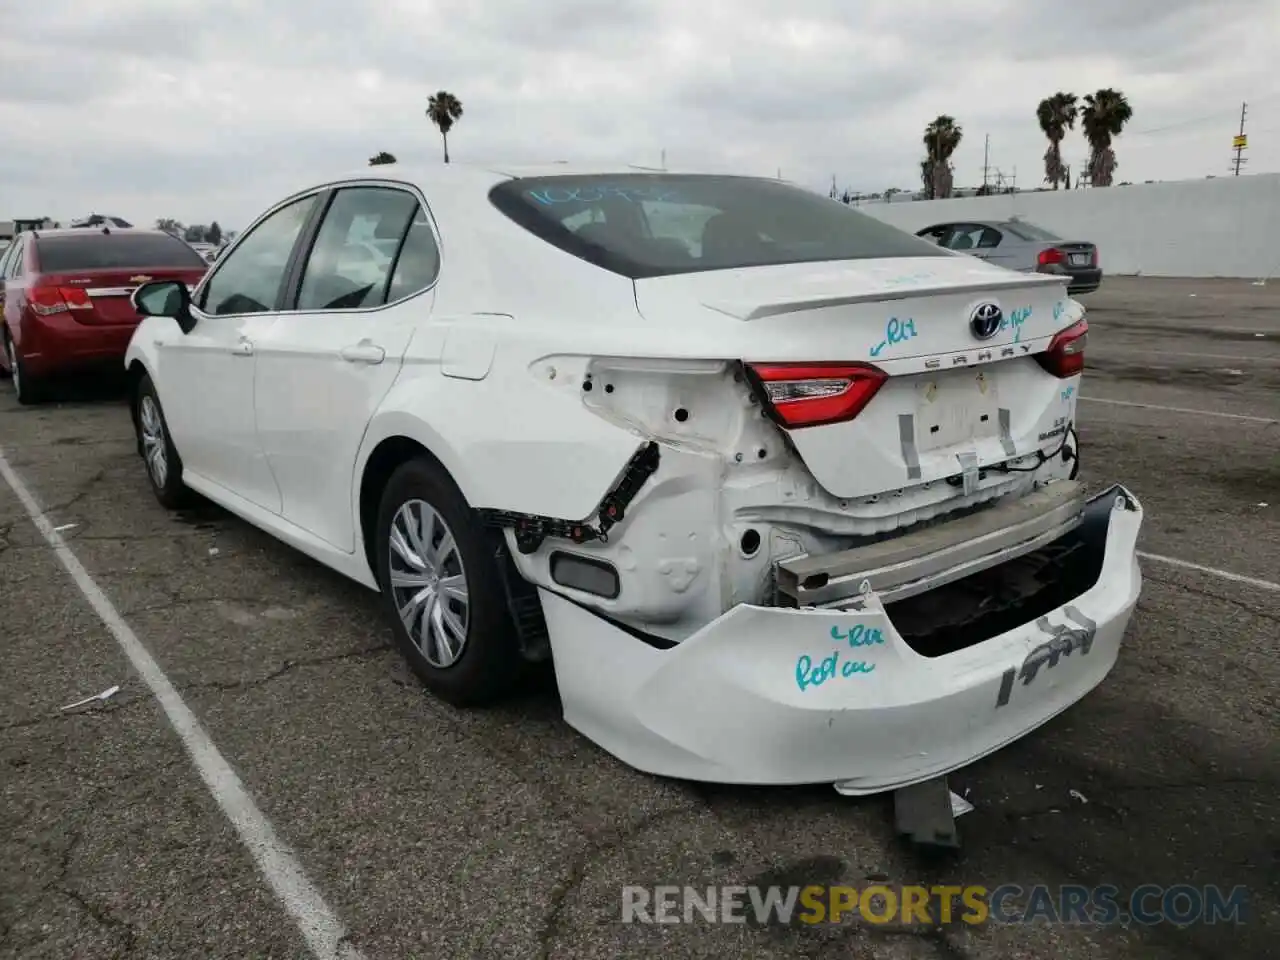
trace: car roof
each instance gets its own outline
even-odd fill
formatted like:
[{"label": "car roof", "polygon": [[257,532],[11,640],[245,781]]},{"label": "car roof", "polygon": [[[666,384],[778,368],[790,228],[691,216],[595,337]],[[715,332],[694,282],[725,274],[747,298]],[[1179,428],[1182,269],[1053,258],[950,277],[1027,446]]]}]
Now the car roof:
[{"label": "car roof", "polygon": [[1018,216],[1012,216],[1001,218],[988,219],[968,218],[956,218],[943,221],[938,221],[922,229],[927,230],[942,226],[949,226],[963,224],[996,228],[1012,225],[1024,225],[1036,229],[1045,229],[1032,222]]},{"label": "car roof", "polygon": [[75,237],[116,235],[135,236],[140,235],[163,236],[171,236],[163,231],[153,229],[133,228],[125,228],[106,226],[104,232],[104,227],[59,228],[29,231],[39,239],[45,238],[75,236]]},{"label": "car roof", "polygon": [[[486,189],[510,179],[561,176],[594,176],[655,174],[736,176],[722,171],[687,169],[661,169],[621,163],[580,163],[558,162],[525,164],[407,163],[398,162],[394,164],[370,166],[340,171],[327,178],[317,177],[310,181],[313,185],[361,180],[392,180],[416,184],[425,190],[453,185],[468,185]],[[753,176],[748,179],[776,179]]]}]

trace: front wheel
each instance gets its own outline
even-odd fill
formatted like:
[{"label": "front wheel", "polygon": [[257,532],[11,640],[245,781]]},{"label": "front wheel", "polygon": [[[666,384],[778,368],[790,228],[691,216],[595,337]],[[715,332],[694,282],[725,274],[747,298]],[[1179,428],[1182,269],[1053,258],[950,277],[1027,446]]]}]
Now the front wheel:
[{"label": "front wheel", "polygon": [[138,385],[135,397],[135,424],[139,451],[142,455],[153,492],[161,505],[169,509],[177,509],[189,503],[191,493],[182,481],[183,464],[173,445],[154,384],[148,375],[143,375]]},{"label": "front wheel", "polygon": [[511,690],[523,674],[526,663],[519,650],[497,564],[495,547],[461,493],[443,468],[424,458],[406,463],[393,474],[383,494],[377,521],[375,544],[379,584],[398,647],[416,674],[434,694],[459,707],[491,702]]}]

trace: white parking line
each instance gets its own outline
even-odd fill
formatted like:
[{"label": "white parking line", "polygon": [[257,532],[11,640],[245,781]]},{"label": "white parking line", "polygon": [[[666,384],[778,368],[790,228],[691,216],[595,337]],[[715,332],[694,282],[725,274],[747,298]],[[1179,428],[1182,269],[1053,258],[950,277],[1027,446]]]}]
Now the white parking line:
[{"label": "white parking line", "polygon": [[1249,577],[1175,558],[1138,551],[1138,557],[1215,576],[1220,578],[1270,591],[1280,592],[1280,583]]},{"label": "white parking line", "polygon": [[298,927],[313,955],[324,960],[360,960],[362,954],[342,941],[346,933],[339,919],[308,879],[294,854],[279,836],[154,659],[76,557],[0,450],[0,472],[95,612],[111,632],[131,664],[155,696],[214,799],[235,828],[264,877]]},{"label": "white parking line", "polygon": [[1194,409],[1100,398],[1081,395],[1078,399],[1082,401],[1180,413],[1215,417],[1268,424],[1280,423],[1280,419]]}]

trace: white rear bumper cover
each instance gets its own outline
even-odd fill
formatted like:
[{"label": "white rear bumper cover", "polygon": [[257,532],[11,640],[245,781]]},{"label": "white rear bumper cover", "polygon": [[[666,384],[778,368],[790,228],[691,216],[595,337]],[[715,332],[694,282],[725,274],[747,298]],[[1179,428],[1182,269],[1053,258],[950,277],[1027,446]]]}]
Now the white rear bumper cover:
[{"label": "white rear bumper cover", "polygon": [[621,760],[645,772],[685,779],[738,784],[835,783],[844,794],[868,794],[892,790],[956,770],[1033,731],[1095,688],[1111,670],[1142,585],[1135,547],[1143,516],[1141,506],[1123,487],[1114,487],[1091,502],[1111,501],[1101,572],[1094,586],[1047,616],[948,655],[926,659],[907,646],[874,596],[861,610],[789,609],[739,605],[670,650],[658,648],[554,593],[541,591],[566,722]]}]

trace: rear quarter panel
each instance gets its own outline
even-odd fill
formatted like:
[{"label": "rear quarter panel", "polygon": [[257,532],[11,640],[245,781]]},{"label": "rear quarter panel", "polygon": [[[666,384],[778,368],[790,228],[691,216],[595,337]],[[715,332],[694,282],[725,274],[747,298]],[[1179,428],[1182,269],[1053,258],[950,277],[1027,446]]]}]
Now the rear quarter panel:
[{"label": "rear quarter panel", "polygon": [[[471,506],[574,520],[587,520],[645,438],[591,413],[580,400],[588,357],[543,360],[563,350],[571,339],[548,330],[534,334],[530,318],[474,314],[434,319],[417,331],[406,353],[400,375],[371,422],[355,466],[357,504],[360,480],[371,453],[386,439],[402,436],[415,441],[432,453],[451,474]],[[445,355],[474,357],[492,351],[486,372],[473,363],[454,373],[444,361]]]}]

